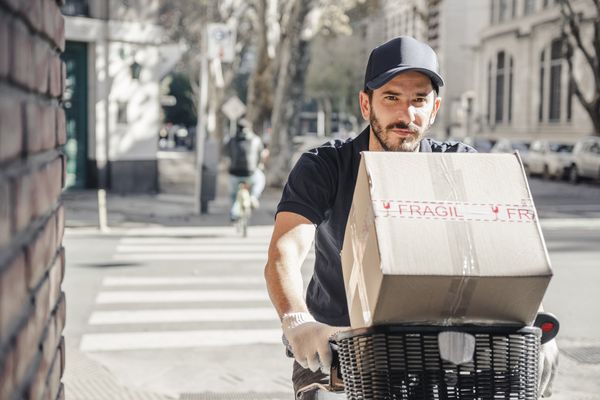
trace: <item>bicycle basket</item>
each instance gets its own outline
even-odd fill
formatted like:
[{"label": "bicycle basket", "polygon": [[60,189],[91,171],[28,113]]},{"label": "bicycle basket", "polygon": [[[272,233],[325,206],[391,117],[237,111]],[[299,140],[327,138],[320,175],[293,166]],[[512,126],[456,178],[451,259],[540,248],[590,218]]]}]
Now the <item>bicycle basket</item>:
[{"label": "bicycle basket", "polygon": [[[402,326],[393,325],[351,330],[336,335],[339,352],[341,371],[348,399],[441,400],[451,399],[470,400],[504,399],[517,400],[536,400],[538,389],[538,360],[540,344],[540,330],[536,328],[467,326],[462,327]],[[440,359],[438,343],[438,333],[449,330],[467,332],[475,336],[475,348],[472,361],[459,365]]]}]

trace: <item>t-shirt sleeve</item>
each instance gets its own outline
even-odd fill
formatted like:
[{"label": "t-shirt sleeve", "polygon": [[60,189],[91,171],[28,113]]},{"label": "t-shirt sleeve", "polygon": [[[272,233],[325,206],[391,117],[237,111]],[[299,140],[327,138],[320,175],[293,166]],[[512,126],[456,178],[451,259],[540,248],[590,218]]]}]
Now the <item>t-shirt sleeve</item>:
[{"label": "t-shirt sleeve", "polygon": [[331,208],[336,188],[334,180],[334,170],[324,157],[313,151],[302,155],[290,173],[284,188],[280,202],[277,208],[277,213],[284,211],[292,212],[304,216],[314,224],[318,226],[324,219],[326,211]]}]

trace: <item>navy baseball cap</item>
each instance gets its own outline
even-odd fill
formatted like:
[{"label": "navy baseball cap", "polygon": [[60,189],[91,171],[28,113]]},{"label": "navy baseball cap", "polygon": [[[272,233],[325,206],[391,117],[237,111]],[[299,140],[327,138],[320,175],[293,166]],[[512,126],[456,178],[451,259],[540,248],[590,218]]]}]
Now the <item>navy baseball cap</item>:
[{"label": "navy baseball cap", "polygon": [[439,87],[444,85],[443,79],[439,73],[439,65],[436,53],[430,46],[411,37],[406,36],[402,36],[393,39],[373,49],[370,55],[365,73],[364,87],[374,90],[382,86],[400,73],[408,71],[415,71],[420,72],[426,75],[431,79],[434,90],[439,93]]}]

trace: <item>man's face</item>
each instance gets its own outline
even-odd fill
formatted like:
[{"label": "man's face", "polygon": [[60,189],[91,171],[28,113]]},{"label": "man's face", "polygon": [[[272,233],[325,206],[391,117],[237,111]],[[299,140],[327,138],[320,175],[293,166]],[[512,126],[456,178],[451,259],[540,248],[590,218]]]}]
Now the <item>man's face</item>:
[{"label": "man's face", "polygon": [[364,92],[360,92],[360,100],[361,112],[365,120],[370,120],[371,132],[369,150],[377,150],[410,152],[416,150],[424,134],[433,122],[441,103],[441,98],[437,97],[433,89],[430,78],[420,72],[408,71],[398,75],[381,87],[373,91],[372,99]]}]

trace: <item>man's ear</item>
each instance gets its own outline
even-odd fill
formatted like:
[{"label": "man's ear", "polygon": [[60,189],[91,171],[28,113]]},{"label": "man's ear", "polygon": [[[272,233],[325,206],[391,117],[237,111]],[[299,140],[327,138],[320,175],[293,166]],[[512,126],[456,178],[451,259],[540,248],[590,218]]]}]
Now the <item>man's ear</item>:
[{"label": "man's ear", "polygon": [[360,91],[359,94],[359,102],[361,113],[362,116],[365,121],[368,121],[370,117],[370,103],[368,94],[364,91]]},{"label": "man's ear", "polygon": [[438,96],[437,96],[434,101],[433,109],[430,118],[430,122],[429,120],[430,125],[434,123],[437,113],[441,105],[442,98]]}]

